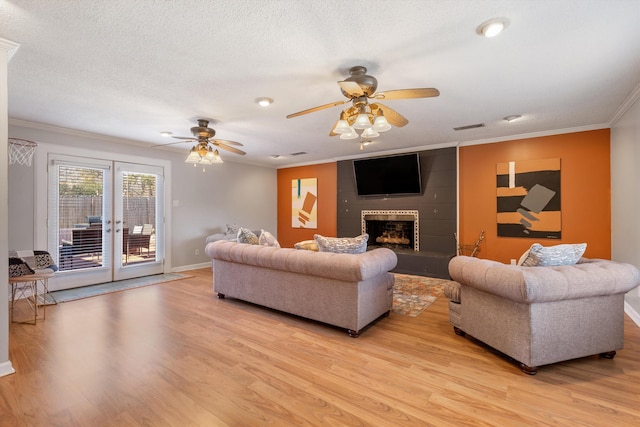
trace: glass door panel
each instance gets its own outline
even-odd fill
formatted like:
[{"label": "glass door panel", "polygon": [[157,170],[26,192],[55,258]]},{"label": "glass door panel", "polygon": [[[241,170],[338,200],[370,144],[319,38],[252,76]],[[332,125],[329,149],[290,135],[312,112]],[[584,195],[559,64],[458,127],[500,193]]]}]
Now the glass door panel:
[{"label": "glass door panel", "polygon": [[70,287],[112,280],[112,237],[110,225],[112,192],[111,162],[96,161],[91,159],[74,158],[63,156],[53,156],[49,172],[49,239],[51,243],[50,251],[56,260],[60,273],[73,278],[66,281]]},{"label": "glass door panel", "polygon": [[117,198],[115,202],[115,248],[114,257],[116,261],[114,275],[114,280],[118,280],[152,274],[158,274],[163,272],[163,195],[163,181],[162,168],[143,165],[120,163],[115,164]]}]

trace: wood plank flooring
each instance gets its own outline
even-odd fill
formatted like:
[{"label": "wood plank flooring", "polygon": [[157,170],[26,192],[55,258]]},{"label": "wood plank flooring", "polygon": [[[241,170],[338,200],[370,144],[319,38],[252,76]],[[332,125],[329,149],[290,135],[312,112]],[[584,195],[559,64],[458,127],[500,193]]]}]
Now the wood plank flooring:
[{"label": "wood plank flooring", "polygon": [[445,426],[640,426],[640,329],[625,315],[625,348],[612,360],[590,357],[540,368],[536,376],[524,375],[514,363],[471,339],[457,336],[448,322],[447,298],[441,297],[417,318],[393,314],[364,331],[356,340],[341,330],[231,299],[217,300],[211,288],[211,269],[190,271],[195,277],[46,307],[46,319],[34,325],[10,324],[10,359],[18,373],[0,378],[0,426],[420,426],[424,425]]}]

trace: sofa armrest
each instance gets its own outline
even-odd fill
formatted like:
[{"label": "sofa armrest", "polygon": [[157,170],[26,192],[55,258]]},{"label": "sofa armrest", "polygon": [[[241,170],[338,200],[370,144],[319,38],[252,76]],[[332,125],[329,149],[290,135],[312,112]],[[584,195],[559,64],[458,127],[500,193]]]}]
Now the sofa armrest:
[{"label": "sofa armrest", "polygon": [[555,301],[625,293],[640,285],[640,272],[634,265],[605,260],[589,260],[573,265],[549,267],[527,267],[508,265],[494,261],[456,255],[449,263],[449,271],[452,279],[464,286],[468,286],[518,302],[529,303]]}]

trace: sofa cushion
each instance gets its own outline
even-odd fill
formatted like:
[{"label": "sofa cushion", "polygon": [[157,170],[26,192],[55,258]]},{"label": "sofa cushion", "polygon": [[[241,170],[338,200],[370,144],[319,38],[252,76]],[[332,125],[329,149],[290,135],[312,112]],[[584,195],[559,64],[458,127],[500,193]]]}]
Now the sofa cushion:
[{"label": "sofa cushion", "polygon": [[317,243],[319,252],[347,253],[354,254],[364,253],[366,251],[368,238],[368,234],[364,234],[353,238],[339,238],[325,237],[318,234],[314,234],[314,239]]},{"label": "sofa cushion", "polygon": [[246,228],[240,227],[238,231],[237,238],[237,242],[240,243],[245,243],[255,245],[259,244],[259,240],[255,233],[254,233],[250,230]]},{"label": "sofa cushion", "polygon": [[258,240],[258,244],[265,246],[275,247],[280,248],[280,245],[276,238],[269,232],[264,230],[261,230],[260,236]]},{"label": "sofa cushion", "polygon": [[525,266],[549,266],[572,265],[576,264],[585,252],[587,243],[573,244],[563,244],[545,247],[538,243],[534,243],[520,258],[518,265]]}]

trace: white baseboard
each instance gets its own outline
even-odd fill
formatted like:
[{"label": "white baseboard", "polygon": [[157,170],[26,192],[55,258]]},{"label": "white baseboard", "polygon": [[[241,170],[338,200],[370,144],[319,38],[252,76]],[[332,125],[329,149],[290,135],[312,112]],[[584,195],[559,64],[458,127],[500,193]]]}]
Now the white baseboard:
[{"label": "white baseboard", "polygon": [[212,262],[207,262],[205,263],[195,264],[176,267],[171,269],[171,272],[182,272],[190,270],[205,268],[210,267],[212,266]]},{"label": "white baseboard", "polygon": [[637,312],[630,304],[625,301],[624,306],[626,315],[627,314],[640,328],[640,313]]},{"label": "white baseboard", "polygon": [[0,377],[1,377],[15,373],[15,369],[13,367],[11,362],[9,361],[5,361],[7,362],[0,363]]}]

